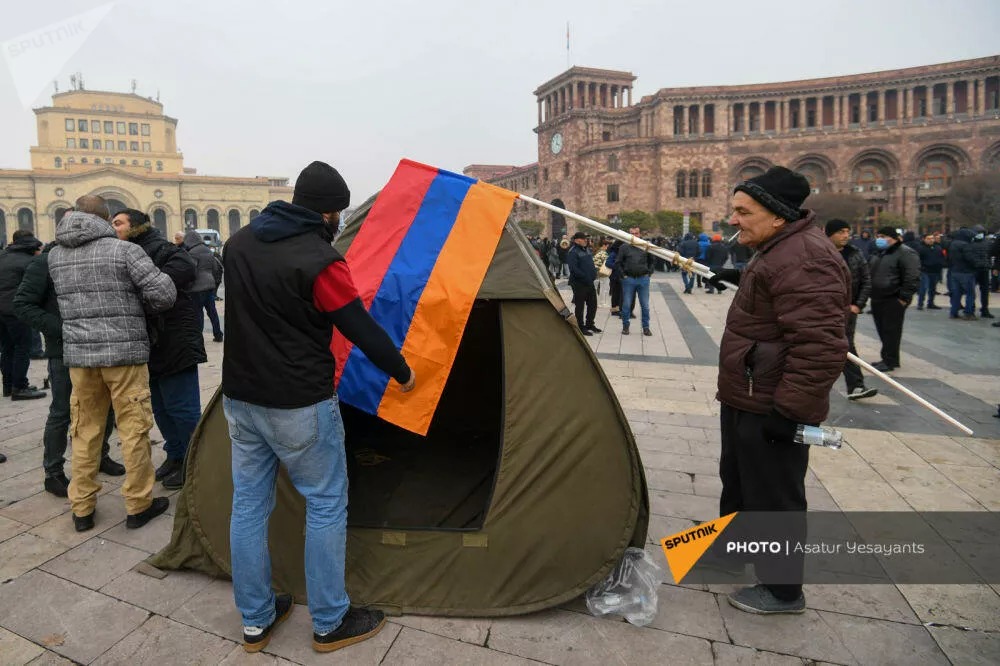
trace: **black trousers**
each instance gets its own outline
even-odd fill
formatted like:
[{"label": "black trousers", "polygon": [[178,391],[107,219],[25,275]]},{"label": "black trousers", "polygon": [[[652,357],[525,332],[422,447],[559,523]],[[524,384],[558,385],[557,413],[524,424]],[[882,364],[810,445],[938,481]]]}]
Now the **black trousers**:
[{"label": "black trousers", "polygon": [[609,279],[609,285],[612,309],[619,309],[621,304],[622,296],[622,284],[620,274],[616,272],[612,274]]},{"label": "black trousers", "polygon": [[895,296],[888,298],[871,299],[871,308],[875,326],[882,344],[881,353],[881,360],[892,369],[900,366],[900,349],[903,326],[906,308]]},{"label": "black trousers", "polygon": [[980,292],[980,314],[984,314],[989,312],[990,275],[990,269],[981,269],[976,272],[976,283]]},{"label": "black trousers", "polygon": [[[763,425],[768,416],[748,412],[723,404],[720,413],[722,446],[719,467],[723,487],[720,502],[720,517],[738,511],[777,511],[806,512],[807,504],[804,481],[808,465],[809,447],[791,442],[771,442],[763,435]],[[768,581],[801,578],[803,563],[801,557],[779,561],[763,558],[755,562],[755,571],[759,579],[778,599],[795,600],[801,593],[801,584],[775,584]],[[802,536],[805,535],[805,514],[789,521],[801,524]],[[782,538],[790,538],[786,530]]]},{"label": "black trousers", "polygon": [[30,363],[30,353],[32,329],[12,314],[1,314],[0,319],[0,374],[2,374],[2,383],[4,392],[23,389],[29,385],[27,375]]},{"label": "black trousers", "polygon": [[[571,281],[570,285],[574,294],[575,312],[576,319],[580,328],[594,326],[597,306],[597,294],[593,282],[576,283]],[[586,317],[584,314],[586,307]]]},{"label": "black trousers", "polygon": [[[844,367],[843,374],[846,382],[848,393],[855,389],[864,387],[864,381],[861,369],[857,364],[847,360]],[[857,317],[853,312],[849,312],[847,317],[846,326],[846,334],[849,344],[849,352],[857,357],[857,350],[855,344],[855,336]]]}]

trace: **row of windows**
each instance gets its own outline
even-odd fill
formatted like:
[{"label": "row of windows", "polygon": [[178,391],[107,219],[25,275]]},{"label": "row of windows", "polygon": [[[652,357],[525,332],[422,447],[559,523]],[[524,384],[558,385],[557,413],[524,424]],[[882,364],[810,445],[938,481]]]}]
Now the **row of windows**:
[{"label": "row of windows", "polygon": [[[79,146],[80,149],[106,150],[116,150],[116,142],[112,140],[105,140],[95,139],[91,140],[84,138],[77,139],[72,137],[66,139],[66,148],[71,149],[75,149]],[[119,140],[117,143],[117,150],[121,152],[131,151],[137,153],[140,149],[140,142],[136,141],[132,141],[128,142]],[[141,142],[141,152],[151,152],[151,142]]]},{"label": "row of windows", "polygon": [[[710,169],[706,169],[700,170],[694,169],[689,172],[684,170],[678,171],[676,177],[676,198],[685,198],[712,197],[712,173]],[[701,187],[699,192],[699,182]]]},{"label": "row of windows", "polygon": [[70,132],[78,131],[83,132],[101,133],[103,128],[103,133],[108,134],[116,133],[121,135],[128,134],[134,136],[151,136],[151,126],[147,123],[136,123],[120,121],[102,121],[81,119],[65,118],[65,131]]},{"label": "row of windows", "polygon": [[[16,215],[18,229],[35,232],[34,214],[32,210],[27,208],[20,208]],[[167,231],[167,214],[165,209],[157,207],[152,212],[153,225],[166,235]],[[238,231],[242,223],[240,210],[229,210],[228,217],[229,231],[230,235]],[[192,209],[188,209],[184,212],[185,228],[198,228],[198,212]],[[219,222],[219,211],[211,208],[206,215],[208,228],[220,231]],[[0,238],[7,239],[6,217],[4,211],[0,208]],[[57,224],[67,212],[67,208],[58,208],[55,212],[55,220]],[[121,210],[126,205],[115,200],[110,200],[113,209]],[[250,209],[249,214],[249,220],[253,220],[259,213],[259,209]]]},{"label": "row of windows", "polygon": [[[64,163],[63,158],[58,156],[54,158],[54,168],[61,169]],[[103,160],[103,164],[115,164],[115,158],[105,157]],[[156,163],[156,171],[163,171],[163,162],[158,160]],[[68,157],[65,162],[67,164],[76,164],[76,157]],[[102,160],[100,157],[94,157],[92,163],[96,165],[102,164]],[[152,160],[144,160],[143,165],[147,168],[152,168]],[[124,159],[118,159],[118,164],[125,167],[129,162]],[[79,163],[86,164],[90,163],[87,157],[82,157]],[[140,162],[136,159],[132,159],[131,166],[138,166]]]},{"label": "row of windows", "polygon": [[[207,228],[217,231],[221,231],[220,226],[220,211],[211,207],[205,214]],[[234,209],[229,211],[227,216],[230,235],[238,231],[241,225],[241,214],[239,210]],[[199,216],[197,211],[189,208],[184,211],[184,227],[187,229],[199,228]],[[249,220],[253,220],[259,213],[259,209],[251,209],[249,212]]]}]

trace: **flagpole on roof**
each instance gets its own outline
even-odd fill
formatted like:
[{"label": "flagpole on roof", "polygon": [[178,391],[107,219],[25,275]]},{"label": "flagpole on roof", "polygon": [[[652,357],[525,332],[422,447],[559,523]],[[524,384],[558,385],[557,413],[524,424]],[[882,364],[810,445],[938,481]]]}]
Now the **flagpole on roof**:
[{"label": "flagpole on roof", "polygon": [[[640,238],[572,212],[519,193],[519,198],[542,208],[561,214],[586,226],[665,260],[672,264],[706,278],[711,278],[715,275],[707,266],[697,263],[691,258],[685,258],[675,252],[660,247]],[[903,393],[938,416],[969,435],[973,434],[972,430],[942,410],[852,353],[848,353],[847,358]],[[737,290],[739,286],[727,282],[723,282]]]}]

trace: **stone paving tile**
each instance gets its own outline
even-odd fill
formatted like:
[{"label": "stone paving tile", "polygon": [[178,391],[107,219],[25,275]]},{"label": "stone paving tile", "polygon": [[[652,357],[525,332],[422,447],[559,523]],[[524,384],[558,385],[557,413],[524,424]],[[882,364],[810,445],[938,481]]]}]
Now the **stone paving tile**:
[{"label": "stone paving tile", "polygon": [[37,471],[34,470],[23,473],[0,482],[0,508],[4,508],[24,499],[36,494],[42,489],[41,485],[43,481]]},{"label": "stone paving tile", "polygon": [[834,477],[820,476],[821,482],[842,511],[869,511],[875,508],[882,511],[912,511],[911,507],[896,490],[881,478],[877,481],[860,481],[847,477]]},{"label": "stone paving tile", "polygon": [[[312,622],[307,607],[303,605],[296,605],[289,619],[276,631],[266,652],[299,664],[310,666],[315,665],[319,666],[337,661],[362,664],[379,664],[388,651],[402,628],[398,625],[389,623],[375,636],[362,642],[335,652],[336,656],[317,653],[311,648],[312,634]],[[462,645],[455,641],[447,641],[457,646]]]},{"label": "stone paving tile", "polygon": [[820,616],[816,610],[807,609],[805,613],[797,615],[763,616],[743,612],[731,606],[723,595],[717,598],[728,635],[734,644],[763,650],[795,655],[808,659],[843,664],[858,664],[839,637]]},{"label": "stone paving tile", "polygon": [[721,496],[722,483],[717,474],[716,475],[702,474],[696,474],[694,480],[694,494],[717,499]]},{"label": "stone paving tile", "polygon": [[958,440],[962,446],[968,449],[991,464],[996,467],[1000,467],[1000,444],[997,440],[977,438],[963,438]]},{"label": "stone paving tile", "polygon": [[67,547],[29,533],[24,533],[0,543],[0,583],[9,579],[16,578],[66,551]]},{"label": "stone paving tile", "polygon": [[[486,643],[492,621],[490,619],[435,617],[412,615],[406,615],[391,618],[392,622],[406,627],[471,644],[482,646]],[[583,603],[582,597],[569,603]],[[585,602],[582,609],[586,612]]]},{"label": "stone paving tile", "polygon": [[142,551],[118,544],[98,536],[91,539],[42,565],[39,569],[83,586],[96,590],[122,575],[136,564],[146,558],[147,554]]},{"label": "stone paving tile", "polygon": [[998,484],[998,470],[992,467],[974,466],[951,464],[934,465],[937,470],[974,499],[991,511],[1000,511],[1000,484]]},{"label": "stone paving tile", "polygon": [[659,544],[659,541],[663,538],[691,528],[697,522],[684,518],[678,518],[651,514],[649,518],[648,539],[649,543]]},{"label": "stone paving tile", "polygon": [[936,664],[950,664],[925,627],[914,625],[890,622],[835,613],[819,611],[819,615],[828,626],[832,628],[841,639],[859,664],[869,665],[902,663],[914,666]]},{"label": "stone paving tile", "polygon": [[917,511],[980,511],[985,508],[944,475],[933,468],[924,464],[917,466],[887,465],[872,465],[900,495]]},{"label": "stone paving tile", "polygon": [[62,514],[30,529],[30,533],[64,545],[70,547],[75,547],[96,535],[104,532],[125,520],[126,512],[123,502],[117,501],[99,501],[99,505],[96,510],[94,530],[76,533],[70,513]]},{"label": "stone paving tile", "polygon": [[994,589],[985,585],[917,585],[907,584],[898,586],[900,591],[922,622],[932,622],[989,631],[1000,631],[1000,597]]},{"label": "stone paving tile", "polygon": [[234,643],[160,616],[154,615],[142,625],[132,632],[93,662],[94,666],[103,666],[141,664],[187,664],[208,666],[218,664],[233,651]]},{"label": "stone paving tile", "polygon": [[0,628],[0,662],[7,666],[19,666],[30,662],[44,653],[44,649],[28,640],[4,629]]},{"label": "stone paving tile", "polygon": [[123,573],[100,589],[103,593],[160,615],[168,616],[211,583],[215,579],[201,573],[186,571],[170,571],[165,578],[159,579],[130,570]]},{"label": "stone paving tile", "polygon": [[[185,603],[169,614],[170,619],[195,627],[235,642],[242,642],[242,620],[234,604],[231,582],[222,580],[214,580],[189,599]],[[283,626],[282,631],[288,630]]]},{"label": "stone paving tile", "polygon": [[297,666],[295,663],[265,652],[251,653],[247,653],[241,645],[237,645],[219,664],[219,666]]},{"label": "stone paving tile", "polygon": [[645,471],[645,473],[648,489],[653,490],[692,494],[694,490],[692,475],[682,472],[666,470],[650,469]]},{"label": "stone paving tile", "polygon": [[648,469],[660,469],[699,474],[718,474],[718,463],[712,459],[688,455],[665,453],[647,453],[641,455],[642,464]]},{"label": "stone paving tile", "polygon": [[11,519],[0,516],[0,543],[30,529],[30,526]]},{"label": "stone paving tile", "polygon": [[30,571],[4,587],[4,594],[0,596],[0,625],[75,661],[89,663],[106,651],[146,620],[149,614],[143,610],[40,571]]},{"label": "stone paving tile", "polygon": [[802,666],[803,660],[797,657],[758,650],[752,648],[736,646],[715,641],[712,645],[715,666]]},{"label": "stone paving tile", "polygon": [[67,499],[58,497],[42,490],[42,482],[40,478],[37,494],[30,496],[0,510],[0,516],[16,520],[33,526],[38,525],[54,517],[62,515],[70,511],[70,506]]},{"label": "stone paving tile", "polygon": [[904,444],[927,462],[937,465],[991,466],[990,462],[972,451],[955,438],[942,436],[909,434],[903,438]]},{"label": "stone paving tile", "polygon": [[830,611],[863,617],[875,618],[897,622],[916,624],[920,622],[904,597],[894,585],[856,584],[839,584],[835,585],[805,585],[804,590],[808,607],[813,609]]},{"label": "stone paving tile", "polygon": [[1000,663],[1000,633],[988,633],[976,631],[967,631],[952,627],[940,627],[930,626],[928,630],[941,649],[954,664],[992,666]]},{"label": "stone paving tile", "polygon": [[151,554],[158,552],[169,543],[173,525],[173,520],[171,516],[161,515],[151,521],[141,528],[137,529],[127,529],[124,522],[120,523],[104,532],[102,536],[121,544],[133,547]]},{"label": "stone paving tile", "polygon": [[691,445],[686,439],[665,437],[648,434],[637,434],[636,439],[638,447],[641,453],[649,452],[653,453],[657,452],[674,453],[687,455],[691,455]]},{"label": "stone paving tile", "polygon": [[717,641],[728,642],[728,638],[715,597],[712,593],[668,585],[661,585],[658,590],[658,604],[656,617],[649,626],[666,631]]},{"label": "stone paving tile", "polygon": [[75,662],[67,659],[51,651],[45,651],[42,655],[29,662],[29,666],[75,666]]},{"label": "stone paving tile", "polygon": [[536,663],[527,659],[480,647],[444,638],[440,636],[409,628],[403,628],[381,663],[387,665],[418,665],[434,663],[461,666],[479,666],[480,664],[515,665]]},{"label": "stone paving tile", "polygon": [[719,505],[717,498],[705,497],[688,494],[649,490],[650,513],[679,518],[684,518],[699,522],[708,521],[718,517]]},{"label": "stone paving tile", "polygon": [[[38,475],[40,479],[44,476],[40,469],[42,461],[41,446],[35,446],[22,451],[14,452],[9,449],[6,442],[4,442],[0,451],[7,455],[7,461],[0,465],[0,481],[34,470],[39,470]],[[0,431],[2,431],[2,426],[0,426]]]},{"label": "stone paving tile", "polygon": [[499,651],[553,664],[569,664],[658,663],[669,658],[670,664],[709,664],[712,659],[710,643],[705,640],[664,631],[639,628],[624,622],[594,618],[566,611],[556,610],[521,617],[496,619],[491,628],[488,646]]}]

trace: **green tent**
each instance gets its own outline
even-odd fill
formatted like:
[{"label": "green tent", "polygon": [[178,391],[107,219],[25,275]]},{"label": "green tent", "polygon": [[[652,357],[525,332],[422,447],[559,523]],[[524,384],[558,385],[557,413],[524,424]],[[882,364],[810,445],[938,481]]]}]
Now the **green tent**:
[{"label": "green tent", "polygon": [[[644,546],[649,512],[646,485],[635,441],[614,392],[524,234],[508,222],[480,290],[449,379],[427,437],[414,435],[343,404],[350,489],[346,581],[353,604],[379,607],[387,612],[463,616],[502,616],[538,611],[576,598],[609,572],[628,546]],[[162,569],[191,569],[222,576],[229,576],[229,525],[232,493],[230,443],[219,391],[209,403],[193,437],[187,460],[187,482],[178,499],[171,543],[149,561]],[[304,502],[282,469],[269,534],[275,586],[304,600]],[[373,199],[353,214],[335,245],[344,253],[365,221]]]}]

